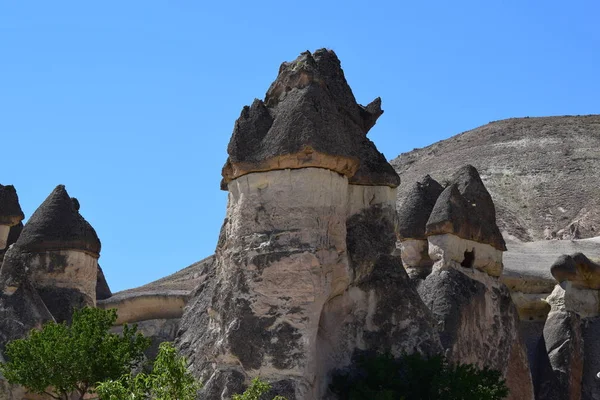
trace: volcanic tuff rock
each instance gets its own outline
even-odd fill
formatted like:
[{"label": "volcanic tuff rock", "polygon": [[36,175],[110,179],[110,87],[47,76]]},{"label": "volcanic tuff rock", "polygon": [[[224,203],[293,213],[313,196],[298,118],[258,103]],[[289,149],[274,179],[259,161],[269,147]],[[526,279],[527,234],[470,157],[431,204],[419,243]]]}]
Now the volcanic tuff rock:
[{"label": "volcanic tuff rock", "polygon": [[569,281],[573,287],[584,289],[591,289],[600,290],[600,264],[594,262],[581,253],[577,253],[572,255],[562,255],[551,267],[551,273],[558,283]]},{"label": "volcanic tuff rock", "polygon": [[207,398],[226,398],[241,390],[251,377],[260,376],[274,383],[274,391],[291,399],[321,399],[327,395],[328,375],[332,370],[349,364],[354,351],[370,349],[400,353],[419,351],[430,354],[441,350],[430,314],[410,282],[397,257],[392,256],[396,241],[395,188],[399,183],[399,178],[365,135],[382,112],[378,99],[366,107],[358,106],[345,79],[338,59],[332,51],[318,50],[313,54],[306,52],[293,62],[283,64],[264,101],[255,100],[251,107],[245,107],[236,124],[228,150],[229,158],[223,170],[223,187],[229,190],[227,213],[216,250],[214,265],[196,290],[183,316],[177,344],[192,363],[192,371],[205,382],[204,393]]},{"label": "volcanic tuff rock", "polygon": [[14,226],[25,218],[20,206],[15,188],[11,185],[5,186],[0,184],[0,225]]},{"label": "volcanic tuff rock", "polygon": [[[98,260],[100,249],[100,242],[93,228],[79,213],[79,203],[75,198],[70,198],[64,186],[59,184],[31,216],[14,245],[14,249],[25,259],[31,282],[54,317],[59,321],[70,320],[73,309],[96,304],[96,288],[98,284]],[[106,283],[100,277],[100,287]]]},{"label": "volcanic tuff rock", "polygon": [[21,230],[22,226],[21,222],[24,218],[24,215],[21,209],[16,191],[12,185],[6,186],[0,184],[0,263],[1,263],[5,253],[9,246],[15,242]]},{"label": "volcanic tuff rock", "polygon": [[428,254],[428,244],[426,234],[426,225],[438,198],[444,189],[440,184],[428,175],[427,175],[418,182],[415,182],[409,192],[406,199],[398,210],[398,235],[400,242],[401,256],[403,264],[411,278],[423,278],[430,273],[433,262]]},{"label": "volcanic tuff rock", "polygon": [[505,249],[504,242],[496,225],[494,205],[475,168],[468,165],[458,170],[437,199],[426,224],[429,255],[434,262],[431,273],[418,284],[418,292],[437,320],[441,341],[447,357],[454,362],[471,363],[496,369],[503,373],[507,381],[511,399],[533,399],[533,386],[524,344],[519,336],[519,322],[517,310],[511,299],[509,289],[499,280],[502,270],[502,253]]},{"label": "volcanic tuff rock", "polygon": [[401,185],[398,192],[398,206],[402,204],[408,193],[411,184],[427,173],[440,182],[447,180],[451,172],[461,167],[465,159],[477,168],[496,205],[499,229],[506,235],[513,236],[523,241],[542,240],[546,238],[586,238],[600,235],[600,186],[589,183],[600,181],[600,156],[597,150],[600,146],[600,115],[530,118],[518,118],[493,122],[426,147],[402,154],[391,163],[407,185]]},{"label": "volcanic tuff rock", "polygon": [[452,234],[464,239],[475,241],[479,243],[488,244],[501,251],[506,251],[506,246],[496,223],[496,214],[494,204],[476,169],[470,165],[466,165],[458,170],[451,178],[451,183],[440,195],[427,222],[426,229],[427,236],[445,234]]},{"label": "volcanic tuff rock", "polygon": [[20,247],[30,252],[38,252],[67,249],[84,251],[98,258],[101,245],[95,231],[79,212],[79,203],[76,198],[71,199],[63,185],[58,185],[33,214],[29,219],[17,242]]},{"label": "volcanic tuff rock", "polygon": [[380,98],[376,99],[365,107],[357,104],[351,89],[347,84],[337,56],[331,51],[321,49],[312,54],[308,51],[301,54],[295,61],[281,64],[278,76],[267,92],[264,101],[256,99],[250,107],[244,107],[236,123],[228,148],[229,157],[223,169],[223,180],[222,189],[227,190],[226,184],[238,177],[252,172],[313,167],[326,168],[348,177],[351,184],[398,186],[400,181],[397,175],[384,157],[366,136],[368,132],[382,113]]}]

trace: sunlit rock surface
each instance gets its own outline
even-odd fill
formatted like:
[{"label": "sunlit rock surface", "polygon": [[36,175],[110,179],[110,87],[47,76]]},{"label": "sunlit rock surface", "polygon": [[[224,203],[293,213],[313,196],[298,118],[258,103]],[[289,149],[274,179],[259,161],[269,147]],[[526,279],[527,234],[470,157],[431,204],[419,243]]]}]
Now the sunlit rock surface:
[{"label": "sunlit rock surface", "polygon": [[396,240],[395,187],[400,183],[397,175],[365,135],[382,112],[379,99],[364,107],[357,104],[346,82],[338,59],[332,51],[319,50],[313,54],[304,52],[295,62],[283,64],[264,101],[255,100],[251,107],[245,107],[236,123],[228,151],[229,157],[223,171],[223,188],[229,191],[227,214],[217,246],[213,269],[197,289],[182,318],[177,344],[192,363],[192,371],[205,382],[204,395],[211,399],[226,398],[242,390],[252,377],[259,376],[273,382],[274,392],[290,399],[320,399],[327,395],[329,375],[332,369],[348,365],[354,351],[362,349],[389,351],[396,355],[418,351],[431,354],[441,350],[429,310],[423,304],[397,257],[392,256]]}]

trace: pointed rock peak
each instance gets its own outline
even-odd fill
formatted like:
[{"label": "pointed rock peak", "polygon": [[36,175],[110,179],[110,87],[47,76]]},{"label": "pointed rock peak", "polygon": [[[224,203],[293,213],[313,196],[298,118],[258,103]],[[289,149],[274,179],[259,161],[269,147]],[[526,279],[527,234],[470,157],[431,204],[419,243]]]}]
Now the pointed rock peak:
[{"label": "pointed rock peak", "polygon": [[346,80],[339,60],[332,50],[321,49],[312,53],[304,52],[295,61],[282,63],[276,79],[268,89],[264,101],[256,100],[248,107],[244,107],[236,123],[228,148],[229,157],[223,170],[223,188],[232,180],[249,173],[285,169],[293,169],[314,167],[330,169],[348,177],[351,184],[398,186],[401,180],[391,166],[366,135],[383,112],[381,108],[381,99],[377,98],[366,106],[358,104]]},{"label": "pointed rock peak", "polygon": [[0,225],[5,225],[14,226],[25,218],[20,206],[16,189],[11,185],[0,185]]},{"label": "pointed rock peak", "polygon": [[553,276],[558,283],[562,283],[569,280],[575,287],[587,289],[592,289],[596,290],[600,289],[600,264],[592,261],[582,253],[576,253],[571,255],[562,255],[553,263],[550,270]]},{"label": "pointed rock peak", "polygon": [[400,239],[426,239],[426,228],[427,222],[438,198],[444,189],[436,180],[427,175],[419,182],[415,182],[398,211],[399,220],[398,223]]},{"label": "pointed rock peak", "polygon": [[56,250],[80,250],[88,252],[98,257],[101,245],[96,233],[92,227],[79,213],[79,202],[71,198],[63,185],[58,185],[33,214],[24,227],[16,244],[28,252],[38,252]]},{"label": "pointed rock peak", "polygon": [[493,201],[475,168],[469,164],[458,170],[453,176],[449,184],[438,198],[427,223],[426,232],[427,236],[450,233],[462,238],[490,245],[502,251],[506,250],[505,242],[496,223],[496,213]]}]

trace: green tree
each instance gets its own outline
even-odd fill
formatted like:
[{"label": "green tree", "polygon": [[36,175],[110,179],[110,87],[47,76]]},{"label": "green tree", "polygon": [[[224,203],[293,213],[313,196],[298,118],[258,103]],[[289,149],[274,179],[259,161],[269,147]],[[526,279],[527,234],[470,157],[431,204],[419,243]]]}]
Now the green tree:
[{"label": "green tree", "polygon": [[[232,400],[260,400],[261,396],[267,393],[271,390],[271,386],[268,382],[262,381],[258,376],[251,381],[251,384],[243,394],[237,394],[233,395]],[[277,396],[272,399],[275,400],[287,400],[282,396]]]},{"label": "green tree", "polygon": [[136,375],[129,373],[116,380],[108,380],[98,384],[96,390],[102,400],[143,400],[147,399],[160,400],[195,400],[201,386],[187,370],[185,358],[179,355],[171,343],[165,341],[159,345],[159,351],[153,365],[152,371],[147,374],[142,372]]},{"label": "green tree", "polygon": [[486,368],[480,369],[471,364],[451,364],[443,356],[437,356],[426,358],[419,354],[407,355],[397,359],[388,354],[381,354],[377,355],[364,353],[355,357],[352,367],[344,371],[339,371],[334,374],[330,388],[342,400],[357,400],[361,399],[388,400],[500,400],[508,396],[508,390],[500,372]]},{"label": "green tree", "polygon": [[8,361],[0,365],[0,370],[9,383],[22,385],[32,392],[45,395],[58,400],[75,397],[81,399],[92,390],[96,382],[117,378],[129,372],[143,360],[143,352],[151,342],[137,331],[137,327],[124,326],[122,335],[113,334],[109,332],[117,318],[116,310],[105,310],[87,307],[74,312],[71,325],[51,322],[43,326],[41,330],[32,330],[26,338],[14,340],[6,344],[5,355]]}]

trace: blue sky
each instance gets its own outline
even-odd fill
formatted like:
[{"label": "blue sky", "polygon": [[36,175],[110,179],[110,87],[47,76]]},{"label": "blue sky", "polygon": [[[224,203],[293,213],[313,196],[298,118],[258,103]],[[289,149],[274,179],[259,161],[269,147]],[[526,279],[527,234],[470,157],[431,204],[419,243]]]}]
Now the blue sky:
[{"label": "blue sky", "polygon": [[27,218],[57,184],[65,184],[70,194],[80,200],[82,214],[96,229],[103,243],[101,262],[113,291],[138,286],[176,271],[212,253],[225,212],[227,195],[219,189],[220,174],[233,125],[241,110],[255,98],[263,98],[282,61],[293,60],[300,52],[325,47],[335,50],[358,101],[364,104],[381,95],[385,112],[369,135],[388,159],[491,121],[511,117],[600,113],[600,1],[386,1],[374,2],[283,1],[233,2],[167,1],[26,1],[2,2],[0,9],[0,125],[2,156],[0,184],[15,184]]}]

